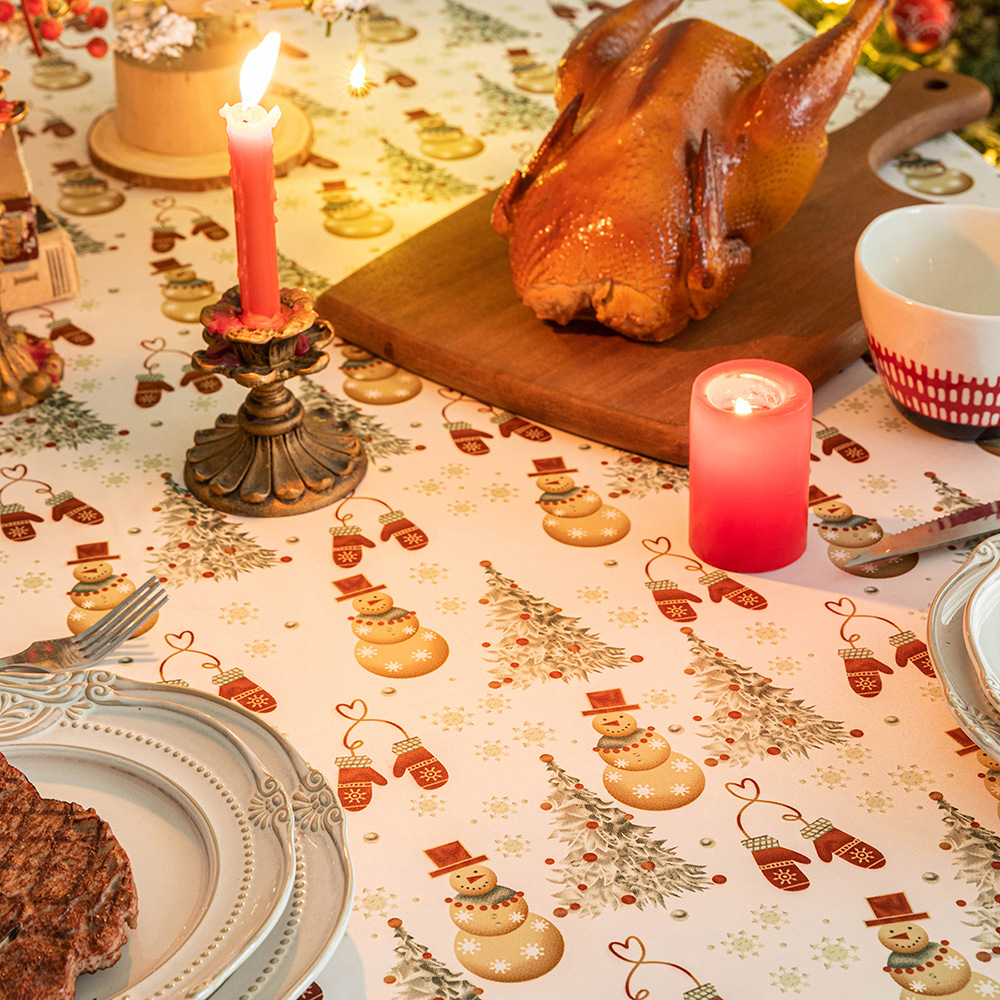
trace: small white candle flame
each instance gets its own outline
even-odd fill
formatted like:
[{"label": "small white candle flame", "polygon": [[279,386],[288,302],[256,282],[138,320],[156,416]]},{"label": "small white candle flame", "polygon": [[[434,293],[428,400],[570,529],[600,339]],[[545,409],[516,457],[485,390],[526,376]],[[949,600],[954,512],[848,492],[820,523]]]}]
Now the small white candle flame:
[{"label": "small white candle flame", "polygon": [[753,410],[752,405],[742,397],[737,397],[734,403],[733,408],[734,412],[741,414],[750,414]]},{"label": "small white candle flame", "polygon": [[280,46],[280,34],[276,31],[271,31],[264,38],[259,45],[248,54],[241,69],[240,80],[241,102],[246,105],[258,105],[269,83],[275,67]]},{"label": "small white candle flame", "polygon": [[355,63],[351,70],[349,80],[349,86],[351,93],[360,96],[366,95],[369,89],[367,79],[366,70],[362,55],[359,53]]}]

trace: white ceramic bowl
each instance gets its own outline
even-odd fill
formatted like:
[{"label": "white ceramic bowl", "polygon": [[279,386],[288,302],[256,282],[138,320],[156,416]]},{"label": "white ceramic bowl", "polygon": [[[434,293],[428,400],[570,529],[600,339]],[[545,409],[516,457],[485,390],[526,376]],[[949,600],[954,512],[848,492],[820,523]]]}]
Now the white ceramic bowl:
[{"label": "white ceramic bowl", "polygon": [[971,439],[1000,426],[1000,209],[971,205],[924,204],[892,210],[875,218],[862,233],[855,250],[855,275],[861,311],[871,355],[888,394],[899,409],[917,425],[945,437]]},{"label": "white ceramic bowl", "polygon": [[992,553],[992,563],[986,576],[975,588],[969,598],[964,615],[964,638],[966,647],[975,669],[995,704],[1000,708],[1000,533],[982,542],[979,547]]}]

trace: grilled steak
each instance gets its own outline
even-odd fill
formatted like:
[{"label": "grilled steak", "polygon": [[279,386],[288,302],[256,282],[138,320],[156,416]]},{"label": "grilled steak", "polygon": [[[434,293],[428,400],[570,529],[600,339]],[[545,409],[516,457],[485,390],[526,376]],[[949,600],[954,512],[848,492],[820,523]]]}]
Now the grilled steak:
[{"label": "grilled steak", "polygon": [[107,824],[92,810],[73,803],[42,798],[30,781],[0,754],[0,1000],[73,1000],[77,975],[111,966],[119,960],[126,937],[125,925],[136,927],[137,896],[129,859]]}]

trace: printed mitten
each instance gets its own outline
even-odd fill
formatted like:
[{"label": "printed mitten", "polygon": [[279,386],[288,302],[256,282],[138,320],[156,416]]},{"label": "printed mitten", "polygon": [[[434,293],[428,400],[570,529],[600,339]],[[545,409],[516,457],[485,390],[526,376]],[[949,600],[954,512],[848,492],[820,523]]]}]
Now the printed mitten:
[{"label": "printed mitten", "polygon": [[46,124],[41,131],[44,133],[51,133],[60,138],[67,138],[75,134],[75,130],[68,122],[63,119],[51,119]]},{"label": "printed mitten", "polygon": [[705,982],[684,992],[682,996],[682,1000],[722,1000],[715,986],[711,983]]},{"label": "printed mitten", "polygon": [[224,239],[229,235],[227,230],[217,222],[208,216],[200,216],[193,220],[192,235],[196,235],[203,233],[209,240],[218,241]]},{"label": "printed mitten", "polygon": [[490,449],[483,439],[491,439],[492,435],[486,432],[473,429],[468,422],[450,422],[443,425],[448,430],[458,449],[469,455],[481,455],[488,454]]},{"label": "printed mitten", "polygon": [[25,541],[33,539],[36,535],[33,523],[43,523],[43,518],[26,511],[22,504],[0,504],[0,529],[5,537],[12,541]]},{"label": "printed mitten", "polygon": [[698,578],[699,583],[709,587],[709,596],[713,603],[719,603],[723,597],[735,604],[753,610],[762,610],[767,607],[767,602],[763,597],[753,590],[728,577],[724,571],[718,570]]},{"label": "printed mitten", "polygon": [[68,319],[58,319],[48,324],[50,342],[62,338],[77,346],[91,346],[94,342],[94,338],[91,334],[77,326]]},{"label": "printed mitten", "polygon": [[190,366],[185,366],[183,375],[180,381],[182,387],[190,383],[201,394],[210,394],[222,389],[222,381],[217,375],[197,369]]},{"label": "printed mitten", "polygon": [[152,251],[158,253],[165,253],[173,249],[176,242],[187,238],[175,230],[172,226],[154,226],[152,232]]},{"label": "printed mitten", "polygon": [[405,73],[399,70],[394,70],[385,76],[385,83],[394,83],[403,88],[409,88],[415,86],[417,81]]},{"label": "printed mitten", "polygon": [[926,645],[918,639],[913,631],[906,630],[889,637],[889,641],[896,648],[895,659],[898,666],[903,667],[910,663],[916,665],[921,672],[930,677],[936,676]]},{"label": "printed mitten", "polygon": [[381,541],[386,541],[393,536],[405,550],[414,551],[422,548],[427,545],[429,540],[426,534],[405,517],[401,510],[395,510],[379,516],[379,521],[383,526],[380,536]]},{"label": "printed mitten", "polygon": [[697,619],[697,613],[688,602],[701,603],[702,599],[698,596],[679,589],[673,581],[667,580],[646,582],[646,587],[652,591],[654,599],[658,608],[663,615],[672,621],[679,622],[689,622]]},{"label": "printed mitten", "polygon": [[751,852],[760,870],[771,884],[784,891],[797,891],[809,887],[809,880],[799,868],[797,864],[808,864],[812,861],[802,854],[782,847],[777,839],[771,836],[765,835],[742,840],[742,845]]},{"label": "printed mitten", "polygon": [[801,837],[813,841],[817,854],[822,861],[829,863],[834,855],[860,868],[875,869],[884,867],[886,860],[884,855],[874,847],[834,827],[830,820],[821,817],[802,828]]},{"label": "printed mitten", "polygon": [[136,405],[145,408],[150,408],[156,405],[165,391],[174,391],[173,387],[166,382],[161,374],[139,374],[137,378],[137,384],[134,398]]},{"label": "printed mitten", "polygon": [[879,673],[893,674],[892,668],[875,659],[871,649],[859,648],[838,649],[838,654],[844,661],[850,687],[857,694],[863,697],[874,697],[882,690],[882,683]]},{"label": "printed mitten", "polygon": [[240,668],[232,668],[214,676],[211,681],[219,686],[219,696],[237,703],[249,710],[260,714],[272,711],[277,707],[277,701],[271,694],[246,676]]},{"label": "printed mitten", "polygon": [[374,547],[374,543],[361,534],[360,529],[353,526],[340,525],[329,528],[332,538],[332,558],[337,567],[350,568],[359,564],[363,555],[362,546],[369,547]]},{"label": "printed mitten", "polygon": [[98,525],[102,523],[104,519],[102,514],[90,505],[78,499],[69,491],[64,491],[47,499],[45,504],[52,508],[52,520],[58,522],[65,516],[78,523],[83,524]]},{"label": "printed mitten", "polygon": [[540,442],[546,442],[552,439],[549,431],[509,411],[502,411],[491,419],[491,422],[498,424],[500,433],[506,439],[513,433],[525,439]]},{"label": "printed mitten", "polygon": [[343,807],[349,811],[360,811],[370,804],[372,796],[372,783],[384,786],[388,783],[386,778],[369,766],[372,762],[371,758],[365,755],[351,755],[335,759],[335,764],[339,769],[337,795]]},{"label": "printed mitten", "polygon": [[817,438],[823,442],[822,448],[823,454],[829,456],[834,450],[848,461],[854,464],[866,461],[869,457],[869,452],[863,447],[840,433],[836,427],[827,427],[817,432]]},{"label": "printed mitten", "polygon": [[435,789],[445,784],[449,776],[446,769],[435,756],[425,749],[419,737],[411,737],[395,743],[391,747],[393,753],[398,755],[393,767],[393,777],[401,777],[404,773],[409,772],[420,788]]}]

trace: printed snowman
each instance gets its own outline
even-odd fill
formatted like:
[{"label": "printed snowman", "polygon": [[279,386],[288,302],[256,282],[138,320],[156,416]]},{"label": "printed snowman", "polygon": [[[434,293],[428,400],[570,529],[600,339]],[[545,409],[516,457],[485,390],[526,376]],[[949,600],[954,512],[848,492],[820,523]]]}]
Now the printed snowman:
[{"label": "printed snowman", "polygon": [[151,262],[153,275],[162,275],[166,280],[160,286],[164,301],[161,305],[161,311],[166,317],[182,323],[194,323],[199,322],[202,308],[216,304],[219,297],[213,282],[198,277],[195,271],[187,264],[180,264],[174,257]]},{"label": "printed snowman", "polygon": [[867,898],[875,919],[865,921],[866,927],[878,926],[878,940],[891,952],[884,970],[901,989],[900,1000],[906,1000],[914,994],[925,996],[945,996],[958,1000],[971,1000],[1000,995],[1000,983],[972,970],[967,959],[949,945],[949,941],[933,942],[924,928],[914,921],[930,918],[928,913],[913,913],[904,892]]},{"label": "printed snowman", "polygon": [[537,502],[545,514],[542,524],[544,531],[555,540],[571,545],[589,547],[610,544],[627,536],[631,526],[629,518],[617,508],[604,504],[602,498],[588,486],[577,486],[569,474],[579,470],[566,468],[562,458],[532,460],[536,471],[527,475],[537,479],[537,484],[544,494]]},{"label": "printed snowman", "polygon": [[368,17],[367,24],[369,41],[376,44],[392,44],[406,41],[416,36],[417,32],[416,28],[402,22],[398,18],[387,15],[377,6],[367,6]]},{"label": "printed snowman", "polygon": [[947,196],[963,193],[974,185],[973,177],[961,170],[947,167],[941,160],[927,158],[913,149],[898,155],[893,163],[903,176],[908,187],[921,193],[936,196]]},{"label": "printed snowman", "polygon": [[485,979],[497,982],[523,982],[540,977],[556,966],[562,957],[564,944],[560,931],[547,919],[530,912],[522,893],[498,884],[497,874],[483,863],[487,856],[472,857],[458,840],[423,851],[437,867],[429,873],[432,878],[447,874],[455,896],[446,897],[451,919],[458,929],[454,944],[455,953],[460,963],[469,971]]},{"label": "printed snowman", "polygon": [[323,181],[323,186],[319,193],[323,195],[324,228],[333,235],[355,239],[368,238],[380,235],[392,228],[393,222],[389,216],[374,209],[369,202],[352,194],[345,180]]},{"label": "printed snowman", "polygon": [[59,90],[75,88],[89,82],[92,78],[90,73],[79,68],[75,62],[55,53],[47,53],[34,61],[31,78],[32,84],[42,89],[51,90]]},{"label": "printed snowman", "polygon": [[354,345],[345,343],[340,350],[346,360],[340,367],[346,376],[343,388],[346,395],[359,402],[377,405],[386,405],[409,400],[420,392],[423,384],[418,377],[407,371]]},{"label": "printed snowman", "polygon": [[977,748],[975,759],[982,769],[977,773],[983,781],[985,790],[998,802],[997,811],[1000,818],[1000,763],[985,751]]},{"label": "printed snowman", "polygon": [[555,69],[547,64],[539,63],[530,51],[525,48],[515,48],[506,50],[514,80],[515,86],[524,91],[535,93],[550,93],[554,91],[557,80],[557,75]]},{"label": "printed snowman", "polygon": [[407,112],[407,117],[418,126],[417,135],[421,150],[425,155],[439,159],[450,160],[471,157],[483,150],[484,144],[476,137],[467,135],[462,128],[449,124],[439,115],[433,115],[423,109]]},{"label": "printed snowman", "polygon": [[[109,560],[118,559],[119,555],[110,555],[107,542],[81,544],[76,546],[77,558],[66,563],[74,567],[73,574],[77,582],[68,593],[74,606],[67,616],[67,625],[72,634],[76,635],[102,619],[135,590],[135,586],[125,573],[115,574]],[[157,621],[158,614],[153,614],[150,619],[132,634],[132,639],[150,630]]]},{"label": "printed snowman", "polygon": [[447,661],[449,645],[441,635],[421,625],[415,612],[396,607],[391,596],[384,592],[382,585],[372,586],[365,576],[357,575],[332,582],[342,592],[337,601],[351,599],[356,614],[351,618],[351,630],[358,639],[354,652],[358,663],[370,672],[384,677],[403,678],[417,677],[431,672]]},{"label": "printed snowman", "polygon": [[828,542],[828,557],[833,564],[849,574],[862,577],[887,578],[902,575],[916,566],[919,556],[915,553],[892,557],[856,567],[847,568],[846,563],[865,549],[879,541],[884,533],[877,520],[854,514],[852,508],[837,494],[827,495],[816,487],[810,486],[809,505],[822,520],[815,525],[821,538]]},{"label": "printed snowman", "polygon": [[637,710],[640,706],[626,704],[620,688],[587,693],[591,708],[581,714],[592,717],[593,728],[602,735],[594,748],[606,765],[603,776],[604,787],[615,799],[630,807],[651,810],[666,810],[678,808],[695,800],[705,788],[704,772],[691,758],[671,751],[670,744],[651,727],[640,727],[630,710]]},{"label": "printed snowman", "polygon": [[110,189],[106,180],[94,175],[91,168],[82,166],[71,160],[56,163],[53,168],[58,177],[57,182],[60,194],[57,203],[59,208],[67,213],[79,215],[94,215],[109,212],[121,206],[125,199],[120,192]]}]

